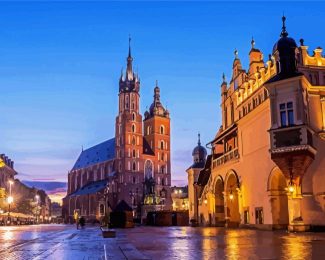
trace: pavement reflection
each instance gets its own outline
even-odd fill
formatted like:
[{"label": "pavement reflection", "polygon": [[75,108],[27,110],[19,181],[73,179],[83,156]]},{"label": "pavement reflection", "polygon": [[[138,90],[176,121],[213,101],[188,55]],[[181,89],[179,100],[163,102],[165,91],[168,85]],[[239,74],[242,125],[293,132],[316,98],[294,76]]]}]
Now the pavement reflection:
[{"label": "pavement reflection", "polygon": [[295,259],[325,259],[325,233],[289,233],[282,231],[277,232],[239,229],[228,229],[212,227],[199,228],[183,227],[139,227],[131,229],[117,229],[117,237],[110,239],[102,239],[99,226],[88,226],[83,230],[76,230],[73,225],[41,225],[39,226],[0,227],[0,259],[16,260],[23,259],[101,259],[229,259],[283,259],[288,260]]}]

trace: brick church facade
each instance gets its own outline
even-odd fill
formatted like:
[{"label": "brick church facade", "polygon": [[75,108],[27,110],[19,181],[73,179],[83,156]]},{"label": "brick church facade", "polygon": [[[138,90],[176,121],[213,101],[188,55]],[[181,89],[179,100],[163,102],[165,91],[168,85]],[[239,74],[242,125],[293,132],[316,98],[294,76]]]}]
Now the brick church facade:
[{"label": "brick church facade", "polygon": [[160,89],[157,83],[154,89],[154,99],[148,111],[144,112],[144,119],[140,112],[140,78],[132,71],[133,60],[130,45],[129,48],[126,72],[121,74],[119,81],[118,106],[118,112],[115,123],[115,137],[82,151],[72,169],[68,174],[68,188],[67,195],[63,200],[63,215],[66,220],[71,219],[75,210],[88,219],[101,219],[107,211],[114,210],[117,204],[123,200],[131,207],[135,218],[145,217],[143,207],[148,206],[154,209],[166,210],[171,208],[170,186],[171,182],[170,143],[170,122],[169,111],[165,109],[160,100]]}]

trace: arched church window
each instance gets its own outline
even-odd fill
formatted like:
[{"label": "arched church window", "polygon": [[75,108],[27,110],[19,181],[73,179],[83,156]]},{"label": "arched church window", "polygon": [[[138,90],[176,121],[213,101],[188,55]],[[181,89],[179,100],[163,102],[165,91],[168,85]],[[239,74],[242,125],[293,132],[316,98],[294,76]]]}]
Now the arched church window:
[{"label": "arched church window", "polygon": [[165,170],[165,167],[163,166],[160,168],[161,174],[164,174]]},{"label": "arched church window", "polygon": [[132,145],[135,145],[136,141],[135,142],[135,137],[133,135],[132,140]]},{"label": "arched church window", "polygon": [[164,134],[164,126],[162,124],[160,127],[160,134]]},{"label": "arched church window", "polygon": [[144,174],[146,179],[149,179],[153,177],[153,163],[149,160],[148,159],[145,163],[145,165]]},{"label": "arched church window", "polygon": [[163,149],[164,149],[164,141],[161,141],[160,144],[160,148]]},{"label": "arched church window", "polygon": [[134,150],[133,149],[132,154],[133,158],[137,157],[136,156],[136,151]]},{"label": "arched church window", "polygon": [[132,120],[135,121],[136,116],[134,112],[132,115]]},{"label": "arched church window", "polygon": [[125,108],[128,109],[129,109],[129,96],[126,96],[125,100],[126,98],[125,103]]},{"label": "arched church window", "polygon": [[133,123],[132,128],[132,132],[135,133],[136,129],[135,125]]},{"label": "arched church window", "polygon": [[135,171],[136,171],[136,163],[134,161],[132,164],[132,170]]},{"label": "arched church window", "polygon": [[131,96],[131,109],[134,109],[135,107],[134,99],[134,95],[132,93]]}]

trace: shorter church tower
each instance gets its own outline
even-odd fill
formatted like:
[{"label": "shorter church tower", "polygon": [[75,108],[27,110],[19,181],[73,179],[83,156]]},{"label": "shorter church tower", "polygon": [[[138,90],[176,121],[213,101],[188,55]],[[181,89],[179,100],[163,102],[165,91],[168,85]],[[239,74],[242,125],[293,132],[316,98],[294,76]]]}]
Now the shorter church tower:
[{"label": "shorter church tower", "polygon": [[[145,161],[145,188],[145,193],[147,193],[151,190],[154,190],[155,196],[161,199],[166,208],[170,208],[172,203],[170,198],[171,174],[170,142],[170,122],[169,111],[165,109],[160,100],[160,89],[156,81],[156,86],[154,89],[154,99],[148,111],[145,112],[144,127],[144,154],[150,154],[154,155],[150,157]],[[150,164],[152,168],[152,175],[148,175],[149,171],[146,171]],[[154,189],[148,187],[152,185],[151,176],[154,181]]]}]

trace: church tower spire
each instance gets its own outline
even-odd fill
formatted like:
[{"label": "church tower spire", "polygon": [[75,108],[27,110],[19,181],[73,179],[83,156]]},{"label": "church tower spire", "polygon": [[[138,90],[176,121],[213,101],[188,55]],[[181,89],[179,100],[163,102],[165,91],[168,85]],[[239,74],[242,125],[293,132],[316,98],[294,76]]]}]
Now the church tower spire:
[{"label": "church tower spire", "polygon": [[134,77],[132,65],[133,59],[131,55],[131,38],[129,35],[129,48],[127,60],[127,65],[126,74],[127,80],[131,81],[132,79],[133,81],[133,75]]}]

